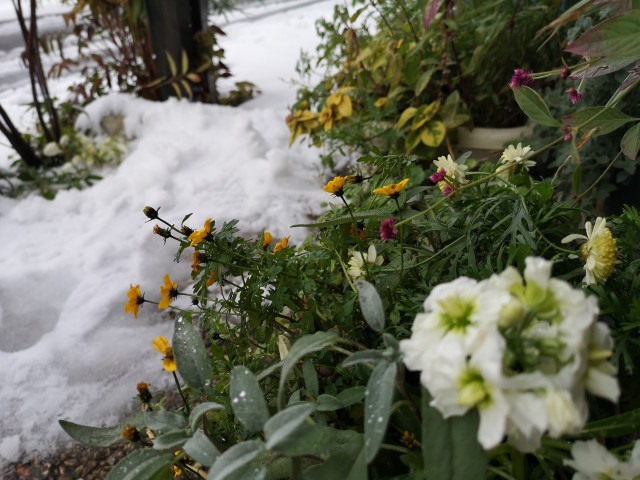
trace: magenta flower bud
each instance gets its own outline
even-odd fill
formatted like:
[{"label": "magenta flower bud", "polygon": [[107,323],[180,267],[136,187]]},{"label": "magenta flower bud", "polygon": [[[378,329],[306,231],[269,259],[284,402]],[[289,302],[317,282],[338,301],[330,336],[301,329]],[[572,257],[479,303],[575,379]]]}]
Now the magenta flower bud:
[{"label": "magenta flower bud", "polygon": [[533,80],[529,75],[534,72],[518,68],[514,70],[514,73],[511,80],[510,85],[511,88],[519,88],[523,86],[529,86],[533,84]]},{"label": "magenta flower bud", "polygon": [[567,92],[570,100],[572,104],[575,104],[582,100],[583,94],[574,88],[572,87],[567,90]]},{"label": "magenta flower bud", "polygon": [[383,241],[387,241],[391,239],[396,237],[398,233],[398,229],[395,226],[395,222],[393,218],[389,217],[381,222],[380,229],[380,236]]}]

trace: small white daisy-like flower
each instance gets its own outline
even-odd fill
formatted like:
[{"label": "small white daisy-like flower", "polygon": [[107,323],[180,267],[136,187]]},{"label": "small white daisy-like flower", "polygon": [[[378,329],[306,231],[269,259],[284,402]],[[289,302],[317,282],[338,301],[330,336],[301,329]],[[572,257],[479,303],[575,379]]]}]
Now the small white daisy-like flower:
[{"label": "small white daisy-like flower", "polygon": [[529,158],[534,154],[530,146],[522,147],[522,143],[518,143],[516,147],[509,145],[503,152],[500,158],[500,165],[496,171],[497,171],[502,178],[507,178],[513,169],[517,166],[522,166],[527,170],[537,163]]},{"label": "small white daisy-like flower", "polygon": [[366,274],[365,262],[371,265],[380,266],[384,260],[382,256],[378,255],[374,245],[370,245],[366,254],[356,251],[351,252],[351,257],[348,263],[349,263],[348,274],[354,279],[365,276]]},{"label": "small white daisy-like flower", "polygon": [[611,233],[610,229],[606,227],[606,218],[598,217],[593,226],[590,221],[585,223],[586,236],[579,234],[572,234],[567,236],[560,241],[566,243],[576,240],[585,240],[585,243],[581,245],[577,256],[571,254],[570,258],[579,258],[584,263],[585,277],[583,281],[588,285],[596,283],[604,283],[612,273],[616,262],[617,244]]},{"label": "small white daisy-like flower", "polygon": [[458,164],[452,159],[450,155],[445,156],[447,157],[442,156],[438,157],[438,159],[433,162],[439,170],[441,167],[445,172],[447,178],[451,180],[460,184],[466,183],[465,172],[468,168],[466,165],[462,165]]}]

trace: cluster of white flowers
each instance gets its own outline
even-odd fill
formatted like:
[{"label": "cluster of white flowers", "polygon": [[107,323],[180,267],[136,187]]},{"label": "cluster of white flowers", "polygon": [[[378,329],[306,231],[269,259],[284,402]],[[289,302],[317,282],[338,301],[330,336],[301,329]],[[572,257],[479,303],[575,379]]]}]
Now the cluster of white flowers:
[{"label": "cluster of white flowers", "polygon": [[600,480],[604,479],[617,480],[632,480],[640,477],[640,441],[636,441],[630,457],[626,462],[620,460],[609,452],[606,448],[595,440],[575,442],[572,448],[571,452],[573,458],[564,462],[576,470],[572,480]]},{"label": "cluster of white flowers", "polygon": [[73,154],[72,158],[62,166],[63,171],[83,170],[108,165],[118,165],[126,151],[126,145],[123,140],[115,136],[107,137],[104,141],[100,143],[95,139],[80,133],[75,132],[73,135],[63,135],[58,143],[51,142],[44,146],[43,153],[45,156],[50,157],[67,154],[68,155]]},{"label": "cluster of white flowers", "polygon": [[586,391],[616,402],[620,394],[615,367],[608,362],[613,345],[608,327],[597,321],[598,308],[596,300],[565,282],[551,277],[552,263],[542,258],[528,257],[523,277],[513,266],[481,282],[464,277],[435,287],[424,303],[425,312],[417,315],[412,327],[412,337],[400,342],[404,362],[409,369],[421,372],[421,382],[433,396],[432,405],[446,417],[463,414],[473,408],[478,408],[480,419],[478,440],[486,450],[497,445],[507,436],[510,442],[522,451],[533,451],[539,446],[542,435],[546,433],[555,438],[580,431],[587,420]]}]

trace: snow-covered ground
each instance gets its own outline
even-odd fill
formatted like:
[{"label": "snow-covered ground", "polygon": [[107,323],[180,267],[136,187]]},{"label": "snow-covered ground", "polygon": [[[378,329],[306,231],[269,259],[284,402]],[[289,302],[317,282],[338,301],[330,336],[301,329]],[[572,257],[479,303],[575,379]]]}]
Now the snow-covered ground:
[{"label": "snow-covered ground", "polygon": [[[160,356],[151,348],[151,340],[159,335],[171,336],[172,322],[151,305],[144,305],[137,320],[122,311],[130,283],[140,284],[148,299],[157,298],[164,274],[169,272],[182,288],[189,282],[190,262],[187,255],[180,265],[172,262],[176,244],[163,244],[141,212],[145,205],[162,206],[161,215],[178,224],[186,213],[194,212],[188,224],[199,229],[206,218],[212,217],[218,222],[238,218],[244,234],[257,236],[266,228],[276,236],[292,235],[292,241],[300,242],[308,232],[290,227],[320,212],[320,202],[327,201],[318,151],[299,145],[288,148],[289,132],[283,122],[296,91],[287,81],[295,77],[294,67],[301,49],[313,50],[317,42],[314,25],[315,19],[331,14],[335,1],[269,3],[229,18],[223,43],[234,80],[254,81],[264,93],[238,108],[198,104],[174,100],[156,104],[116,93],[95,102],[81,118],[82,126],[98,129],[103,113],[124,114],[129,153],[120,166],[103,174],[104,179],[88,190],[60,192],[53,202],[34,195],[22,200],[0,198],[0,463],[4,463],[68,440],[58,426],[59,418],[92,425],[111,424],[135,404],[136,382],[147,381],[154,391],[170,384],[170,378],[161,368]],[[24,105],[31,100],[27,84],[0,83],[0,102],[20,126],[32,123]],[[15,26],[9,0],[2,0],[0,7],[0,37]],[[0,64],[19,66],[19,48],[0,52]],[[62,97],[73,78],[68,76],[51,82],[53,93]],[[11,151],[0,137],[0,167],[7,167]],[[54,0],[44,3],[50,14],[64,9]]]}]

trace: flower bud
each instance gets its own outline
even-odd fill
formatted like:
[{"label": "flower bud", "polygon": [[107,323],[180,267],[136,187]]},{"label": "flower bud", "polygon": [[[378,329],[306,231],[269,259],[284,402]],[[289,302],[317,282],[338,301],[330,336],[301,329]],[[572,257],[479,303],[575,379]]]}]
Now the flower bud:
[{"label": "flower bud", "polygon": [[163,228],[158,225],[155,225],[153,229],[153,233],[162,237],[166,239],[171,237],[171,233],[169,229],[167,228]]},{"label": "flower bud", "polygon": [[158,217],[158,211],[150,206],[146,206],[145,208],[144,206],[143,213],[150,219],[157,219]]},{"label": "flower bud", "polygon": [[517,325],[522,323],[527,313],[525,308],[520,301],[512,300],[502,308],[499,315],[498,324],[500,328],[506,328]]},{"label": "flower bud", "polygon": [[144,404],[148,404],[152,401],[152,396],[150,390],[149,391],[150,384],[149,384],[145,382],[139,382],[136,387],[137,387],[138,394],[140,401]]}]

